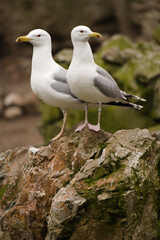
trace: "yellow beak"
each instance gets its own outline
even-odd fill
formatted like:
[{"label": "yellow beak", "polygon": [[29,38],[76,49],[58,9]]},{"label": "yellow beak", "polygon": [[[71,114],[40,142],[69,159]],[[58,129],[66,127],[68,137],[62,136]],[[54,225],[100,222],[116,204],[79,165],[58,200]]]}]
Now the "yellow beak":
[{"label": "yellow beak", "polygon": [[30,42],[28,41],[33,40],[31,39],[26,36],[21,36],[17,38],[16,41],[17,42]]},{"label": "yellow beak", "polygon": [[93,32],[87,36],[93,37],[102,38],[102,35],[101,34],[96,32]]}]

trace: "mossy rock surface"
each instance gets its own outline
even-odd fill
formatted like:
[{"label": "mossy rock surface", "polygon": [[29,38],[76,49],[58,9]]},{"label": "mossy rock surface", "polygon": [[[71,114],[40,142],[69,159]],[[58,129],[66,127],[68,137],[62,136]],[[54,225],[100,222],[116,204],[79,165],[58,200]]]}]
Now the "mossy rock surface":
[{"label": "mossy rock surface", "polygon": [[159,45],[160,43],[160,23],[155,29],[153,32],[153,37]]},{"label": "mossy rock surface", "polygon": [[103,131],[95,132],[85,128],[80,133],[75,133],[76,126],[69,130],[65,135],[58,140],[47,145],[36,148],[32,146],[24,148],[11,149],[5,152],[0,154],[0,165],[3,176],[0,180],[1,187],[0,206],[0,240],[20,240],[24,239],[31,240],[35,239],[44,240],[62,239],[75,240],[91,240],[104,239],[125,240],[123,239],[140,240],[158,240],[160,236],[159,215],[160,204],[159,200],[160,184],[160,173],[159,169],[160,163],[160,144],[156,137],[152,136],[147,129],[120,130],[113,135]]}]

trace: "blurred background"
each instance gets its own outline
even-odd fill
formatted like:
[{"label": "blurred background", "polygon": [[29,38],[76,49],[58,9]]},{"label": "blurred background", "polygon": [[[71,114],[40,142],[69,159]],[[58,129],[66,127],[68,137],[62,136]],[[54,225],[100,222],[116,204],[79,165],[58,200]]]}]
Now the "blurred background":
[{"label": "blurred background", "polygon": [[[25,35],[30,31],[36,28],[42,28],[50,33],[53,41],[53,56],[58,63],[67,68],[69,65],[72,55],[72,47],[70,39],[70,33],[73,27],[83,24],[88,26],[94,31],[100,32],[103,36],[102,40],[96,39],[90,41],[94,54],[96,62],[109,71],[116,80],[121,89],[133,94],[136,94],[147,99],[143,111],[138,111],[131,109],[123,109],[119,107],[108,107],[103,109],[102,118],[102,129],[113,133],[118,130],[124,128],[136,128],[134,127],[147,128],[153,132],[159,132],[160,128],[160,17],[160,0],[83,0],[79,1],[71,0],[60,0],[56,1],[52,0],[1,0],[0,5],[0,152],[15,147],[29,145],[38,146],[47,142],[55,135],[59,132],[62,122],[62,114],[60,109],[47,106],[36,99],[31,90],[30,85],[30,75],[31,67],[32,47],[29,43],[16,44],[15,41],[18,36]],[[67,123],[68,129],[83,119],[84,115],[83,111],[71,111]],[[91,109],[89,113],[89,118],[92,123],[96,123],[97,117],[97,113],[95,109]]]}]

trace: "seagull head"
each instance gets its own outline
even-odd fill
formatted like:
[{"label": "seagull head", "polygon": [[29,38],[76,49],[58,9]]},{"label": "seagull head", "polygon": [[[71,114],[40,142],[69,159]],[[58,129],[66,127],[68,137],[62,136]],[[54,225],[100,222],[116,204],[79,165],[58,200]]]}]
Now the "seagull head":
[{"label": "seagull head", "polygon": [[89,40],[90,37],[95,37],[102,38],[101,34],[96,32],[92,32],[91,29],[86,26],[81,25],[79,26],[78,26],[74,28],[73,29],[71,33],[71,38],[73,43],[76,42],[81,42],[85,41],[84,42]]},{"label": "seagull head", "polygon": [[51,38],[49,34],[45,30],[39,29],[34,29],[36,30],[32,30],[29,34],[25,36],[21,36],[16,39],[16,42],[29,42],[35,47],[40,47],[45,45],[50,44],[51,40]]}]

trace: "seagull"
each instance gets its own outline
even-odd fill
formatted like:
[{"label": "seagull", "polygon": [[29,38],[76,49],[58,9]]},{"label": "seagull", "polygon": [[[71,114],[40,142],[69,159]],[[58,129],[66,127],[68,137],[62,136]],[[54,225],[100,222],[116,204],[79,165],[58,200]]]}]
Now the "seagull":
[{"label": "seagull", "polygon": [[[142,106],[129,102],[130,99],[140,100],[141,101],[145,101],[145,99],[139,97],[134,95],[132,95],[120,90],[116,82],[108,72],[96,64],[94,60],[91,48],[88,42],[88,40],[92,37],[102,38],[101,34],[96,32],[92,32],[88,27],[80,25],[74,28],[71,33],[71,38],[73,46],[73,55],[71,63],[68,69],[66,77],[67,77],[67,81],[71,90],[74,95],[85,102],[85,122],[76,129],[76,131],[81,131],[84,127],[88,126],[90,130],[99,131],[100,128],[101,105],[114,105],[134,108],[139,110],[143,108]],[[88,123],[88,103],[98,104],[98,121],[97,125],[92,125]]]},{"label": "seagull", "polygon": [[51,139],[50,143],[51,142],[58,139],[63,135],[66,123],[68,110],[69,108],[74,109],[84,109],[84,103],[72,94],[68,85],[66,79],[67,70],[62,67],[53,60],[51,49],[52,48],[51,41],[51,37],[47,31],[40,29],[35,29],[30,32],[25,36],[21,36],[16,39],[16,42],[30,42],[33,46],[33,53],[32,60],[31,77],[30,79],[31,83],[31,87],[35,95],[44,102],[49,105],[61,108],[63,113],[63,122],[61,130],[58,135]]}]

